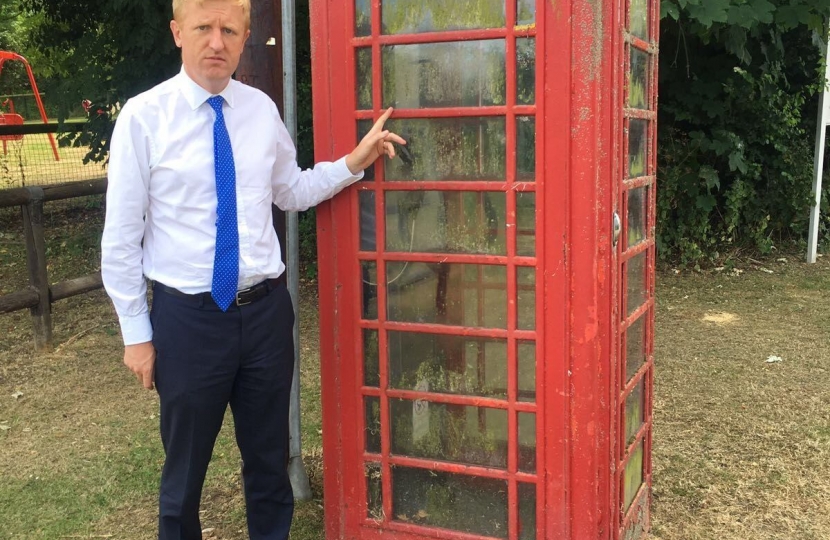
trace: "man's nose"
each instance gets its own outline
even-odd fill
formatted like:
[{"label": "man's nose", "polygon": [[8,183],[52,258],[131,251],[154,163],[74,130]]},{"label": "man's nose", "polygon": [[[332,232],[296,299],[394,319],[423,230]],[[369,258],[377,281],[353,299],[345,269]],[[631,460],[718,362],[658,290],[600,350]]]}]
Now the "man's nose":
[{"label": "man's nose", "polygon": [[224,49],[223,33],[221,28],[215,28],[211,30],[210,41],[210,46],[213,50],[218,51]]}]

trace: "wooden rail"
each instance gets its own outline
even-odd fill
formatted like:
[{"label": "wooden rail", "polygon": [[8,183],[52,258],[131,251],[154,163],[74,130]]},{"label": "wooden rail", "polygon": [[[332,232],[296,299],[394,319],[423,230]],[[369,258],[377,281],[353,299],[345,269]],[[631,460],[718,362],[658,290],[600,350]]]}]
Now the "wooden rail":
[{"label": "wooden rail", "polygon": [[17,188],[0,191],[0,208],[18,206],[22,207],[22,214],[26,247],[29,278],[29,287],[23,290],[0,296],[0,314],[29,308],[33,323],[35,348],[40,351],[49,349],[52,345],[51,304],[56,301],[101,288],[102,284],[100,272],[50,285],[48,279],[43,221],[43,206],[46,202],[106,193],[106,177],[94,180],[83,181],[51,186]]}]

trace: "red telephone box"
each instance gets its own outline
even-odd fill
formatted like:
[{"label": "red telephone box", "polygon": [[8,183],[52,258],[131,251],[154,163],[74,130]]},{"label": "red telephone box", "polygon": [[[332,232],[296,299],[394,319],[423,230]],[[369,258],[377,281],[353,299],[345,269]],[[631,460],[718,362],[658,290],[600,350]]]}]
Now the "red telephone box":
[{"label": "red telephone box", "polygon": [[318,223],[326,523],[327,539],[638,540],[648,531],[651,471],[654,280],[655,142],[658,0],[311,0],[316,159],[332,159],[347,153],[388,105],[397,109],[387,126],[408,140],[398,159],[377,163],[361,181],[318,210]]}]

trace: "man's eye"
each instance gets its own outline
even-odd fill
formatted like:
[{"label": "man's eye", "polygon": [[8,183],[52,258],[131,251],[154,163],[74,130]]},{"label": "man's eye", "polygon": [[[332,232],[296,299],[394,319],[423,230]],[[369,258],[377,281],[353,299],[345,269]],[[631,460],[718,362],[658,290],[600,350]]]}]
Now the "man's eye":
[{"label": "man's eye", "polygon": [[235,31],[229,28],[225,28],[224,31],[224,33],[230,35],[235,34]]},{"label": "man's eye", "polygon": [[202,25],[197,27],[197,30],[202,31],[208,30],[206,29],[209,28],[205,25]]}]

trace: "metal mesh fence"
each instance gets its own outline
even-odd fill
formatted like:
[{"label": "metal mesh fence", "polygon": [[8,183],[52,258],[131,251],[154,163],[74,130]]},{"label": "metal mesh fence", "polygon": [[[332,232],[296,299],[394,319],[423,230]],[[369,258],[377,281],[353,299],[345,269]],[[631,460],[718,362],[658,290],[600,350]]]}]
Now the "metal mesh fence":
[{"label": "metal mesh fence", "polygon": [[84,158],[88,151],[86,148],[61,147],[55,134],[48,133],[8,135],[9,129],[0,124],[0,189],[4,189],[38,185],[50,185],[106,177],[106,169],[102,163],[90,162],[84,165]]},{"label": "metal mesh fence", "polygon": [[[59,127],[55,119],[57,113],[47,95],[41,94],[42,103],[45,108],[41,109],[29,85],[22,66],[16,63],[7,63],[3,69],[3,93],[0,93],[0,190],[5,189],[41,185],[52,185],[103,177],[107,173],[101,162],[84,164],[83,160],[89,149],[60,146],[57,132]],[[80,101],[73,111],[69,111],[73,119],[60,127],[64,130],[73,131],[79,130],[86,119],[86,110]],[[49,120],[48,124],[43,123],[43,113]]]}]

